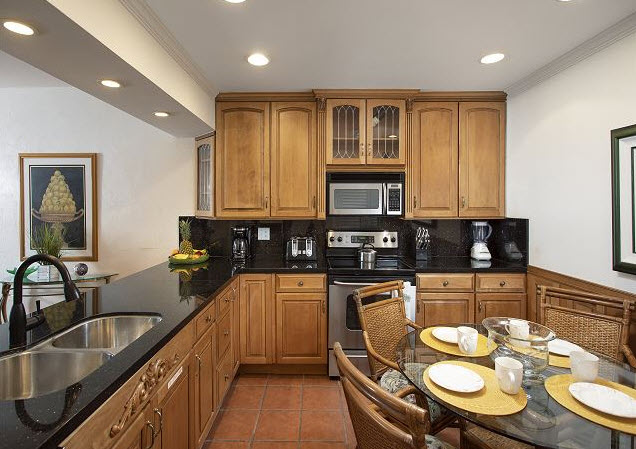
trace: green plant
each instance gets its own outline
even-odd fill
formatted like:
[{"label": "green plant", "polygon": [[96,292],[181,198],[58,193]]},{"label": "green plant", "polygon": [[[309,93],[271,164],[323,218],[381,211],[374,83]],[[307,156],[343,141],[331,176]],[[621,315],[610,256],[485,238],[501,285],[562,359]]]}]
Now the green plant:
[{"label": "green plant", "polygon": [[[35,229],[31,237],[31,244],[32,246],[38,254],[45,254],[60,258],[62,257],[62,248],[64,244],[64,236],[63,238],[64,230],[60,231],[53,229],[53,227],[47,224],[45,224]],[[48,264],[40,262],[43,266]]]}]

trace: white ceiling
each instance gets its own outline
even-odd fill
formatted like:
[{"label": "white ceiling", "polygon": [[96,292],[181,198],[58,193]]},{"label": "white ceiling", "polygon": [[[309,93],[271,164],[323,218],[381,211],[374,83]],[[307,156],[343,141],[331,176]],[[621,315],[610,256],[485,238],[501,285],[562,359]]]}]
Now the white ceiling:
[{"label": "white ceiling", "polygon": [[[636,11],[636,0],[573,0],[567,3],[554,0],[247,0],[241,4],[232,4],[222,0],[146,0],[211,82],[222,91],[284,91],[317,88],[419,88],[425,90],[502,90]],[[270,57],[271,63],[267,67],[256,68],[246,64],[245,57],[255,51],[262,51]],[[478,63],[481,55],[501,51],[508,56],[503,62],[488,66]]]},{"label": "white ceiling", "polygon": [[0,88],[31,87],[69,87],[66,83],[29,64],[0,50],[0,66],[3,70],[0,70]]}]

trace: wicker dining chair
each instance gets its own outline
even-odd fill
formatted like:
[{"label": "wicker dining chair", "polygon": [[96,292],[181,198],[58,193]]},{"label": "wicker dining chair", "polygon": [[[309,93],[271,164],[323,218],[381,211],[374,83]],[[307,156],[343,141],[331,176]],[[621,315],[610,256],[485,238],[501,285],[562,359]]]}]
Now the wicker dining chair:
[{"label": "wicker dining chair", "polygon": [[367,377],[352,364],[344,353],[339,343],[335,343],[334,351],[341,378],[342,385],[357,443],[357,449],[455,449],[449,444],[444,442],[429,434],[430,424],[428,411],[401,399],[415,392],[415,386],[409,386],[393,395],[385,391]]},{"label": "wicker dining chair", "polygon": [[636,358],[629,346],[629,332],[632,312],[634,308],[634,301],[542,285],[538,287],[540,299],[540,322],[555,332],[558,337],[568,340],[584,348],[601,354],[622,362],[626,360],[632,367],[636,368]]},{"label": "wicker dining chair", "polygon": [[[379,383],[382,388],[390,393],[394,393],[409,385],[409,381],[402,374],[396,361],[398,343],[408,332],[408,327],[415,329],[423,329],[418,325],[406,317],[403,295],[403,281],[396,280],[361,288],[354,291],[354,298],[356,302],[364,341],[367,352],[370,371],[372,380]],[[431,418],[431,433],[435,434],[456,421],[455,416],[445,408],[435,402],[420,395],[414,395],[406,399],[428,410]],[[379,295],[390,295],[396,292],[395,296],[381,301],[365,304],[365,298],[375,298]]]}]

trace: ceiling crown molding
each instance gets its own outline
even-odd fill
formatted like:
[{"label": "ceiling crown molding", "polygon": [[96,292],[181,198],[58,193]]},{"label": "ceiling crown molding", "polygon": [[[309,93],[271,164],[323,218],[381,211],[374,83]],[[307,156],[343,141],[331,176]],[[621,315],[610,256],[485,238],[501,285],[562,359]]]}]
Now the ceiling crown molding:
[{"label": "ceiling crown molding", "polygon": [[160,45],[177,63],[202,89],[207,92],[210,98],[214,98],[217,93],[213,85],[204,74],[202,70],[192,59],[188,52],[178,41],[148,4],[143,0],[118,0],[130,13]]},{"label": "ceiling crown molding", "polygon": [[622,20],[593,37],[566,53],[550,62],[544,66],[505,89],[509,96],[517,95],[543,82],[574,65],[584,60],[624,38],[636,32],[636,13],[633,13]]}]

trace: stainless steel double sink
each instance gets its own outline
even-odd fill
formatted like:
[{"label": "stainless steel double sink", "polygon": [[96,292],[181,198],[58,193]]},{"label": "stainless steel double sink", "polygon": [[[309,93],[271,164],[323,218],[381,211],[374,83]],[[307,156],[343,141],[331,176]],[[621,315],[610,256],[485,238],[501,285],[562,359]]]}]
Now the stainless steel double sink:
[{"label": "stainless steel double sink", "polygon": [[51,337],[26,351],[0,358],[0,400],[12,400],[32,398],[63,389],[78,382],[101,366],[161,321],[160,315],[111,315],[87,320]]}]

